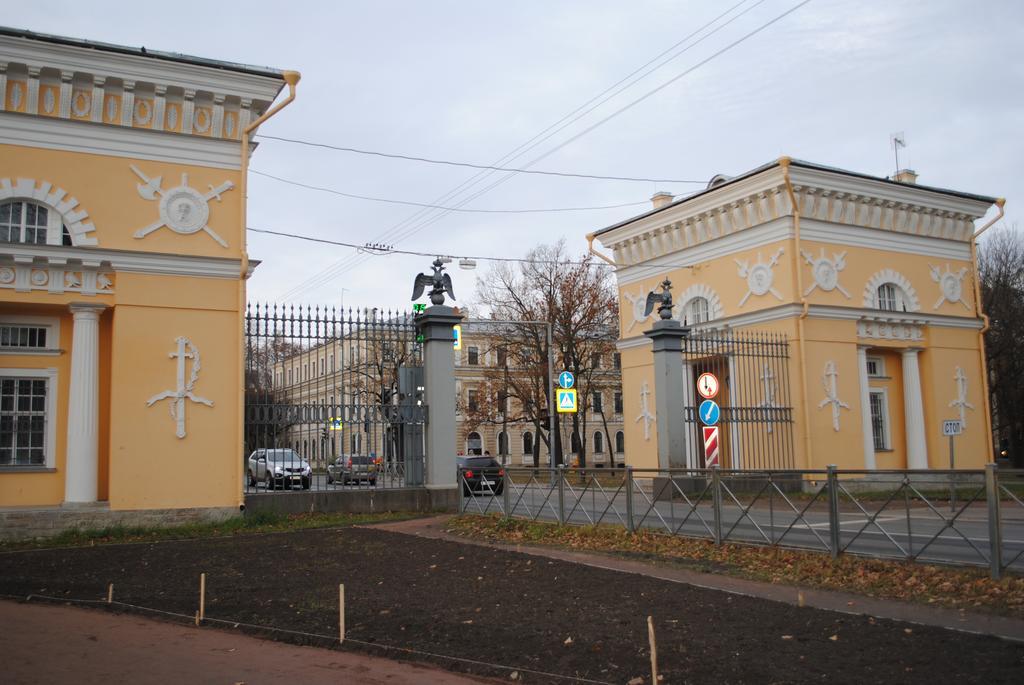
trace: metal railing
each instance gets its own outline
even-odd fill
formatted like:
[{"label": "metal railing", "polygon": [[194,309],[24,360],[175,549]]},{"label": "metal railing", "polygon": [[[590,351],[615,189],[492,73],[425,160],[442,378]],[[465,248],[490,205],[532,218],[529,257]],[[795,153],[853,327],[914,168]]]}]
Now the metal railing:
[{"label": "metal railing", "polygon": [[1008,570],[1024,572],[1024,471],[1000,470],[991,464],[984,470],[872,471],[829,468],[825,470],[615,469],[544,469],[504,467],[499,478],[469,483],[461,469],[457,480],[463,495],[460,512],[490,514],[575,525],[620,525],[632,532],[642,528],[659,530],[672,535],[712,540],[717,545],[727,542],[813,550],[836,556],[848,554],[953,565],[988,567],[994,579]]}]

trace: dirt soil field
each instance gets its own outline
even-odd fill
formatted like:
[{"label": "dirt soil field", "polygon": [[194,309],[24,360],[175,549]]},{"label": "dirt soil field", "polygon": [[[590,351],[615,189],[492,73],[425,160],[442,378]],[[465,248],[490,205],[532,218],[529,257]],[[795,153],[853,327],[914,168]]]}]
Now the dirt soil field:
[{"label": "dirt soil field", "polygon": [[116,600],[191,616],[198,608],[199,573],[207,573],[207,617],[326,636],[319,638],[286,633],[262,633],[270,638],[330,647],[338,630],[338,583],[346,584],[347,648],[400,658],[409,654],[382,648],[387,645],[482,662],[492,666],[438,657],[432,660],[450,669],[528,683],[560,683],[566,679],[534,674],[533,670],[609,683],[625,683],[639,676],[651,682],[646,617],[653,615],[657,633],[659,670],[666,683],[781,683],[812,682],[861,683],[1018,682],[1024,666],[1024,645],[939,629],[815,610],[527,555],[370,529],[343,528],[213,539],[0,553],[0,594],[23,597],[32,594],[81,599],[104,599],[108,583],[114,583]]}]

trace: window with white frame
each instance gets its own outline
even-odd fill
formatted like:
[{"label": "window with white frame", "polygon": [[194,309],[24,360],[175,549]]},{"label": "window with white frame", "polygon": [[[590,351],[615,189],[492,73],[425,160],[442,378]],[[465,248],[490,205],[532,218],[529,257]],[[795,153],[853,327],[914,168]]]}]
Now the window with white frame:
[{"label": "window with white frame", "polygon": [[17,349],[47,349],[47,339],[48,327],[43,326],[0,323],[0,348]]},{"label": "window with white frame", "polygon": [[624,452],[624,431],[617,431],[615,438],[615,452],[619,454]]},{"label": "window with white frame", "polygon": [[707,299],[702,297],[694,297],[687,302],[685,310],[685,322],[690,325],[704,323],[710,320],[709,311],[709,304]]},{"label": "window with white frame", "polygon": [[0,467],[31,466],[52,468],[54,464],[56,393],[56,369],[0,369]]},{"label": "window with white frame", "polygon": [[869,356],[866,358],[867,374],[870,377],[885,377],[885,369],[884,358],[879,356]]},{"label": "window with white frame", "polygon": [[593,437],[594,445],[594,450],[595,454],[604,453],[603,434],[599,432],[595,432]]},{"label": "window with white frame", "polygon": [[474,346],[470,346],[467,350],[467,363],[470,365],[479,365],[479,349]]},{"label": "window with white frame", "polygon": [[524,432],[522,437],[523,447],[523,452],[525,456],[527,454],[532,455],[534,449],[533,440],[533,434],[529,431]]},{"label": "window with white frame", "polygon": [[903,290],[898,284],[891,283],[884,283],[878,287],[876,294],[877,306],[879,310],[901,312],[906,311],[905,304],[905,298]]},{"label": "window with white frame", "polygon": [[888,415],[887,396],[884,389],[870,389],[869,394],[874,451],[891,450]]},{"label": "window with white frame", "polygon": [[44,206],[29,201],[14,201],[0,204],[0,242],[13,243],[48,244],[48,232],[51,227],[51,219],[56,223],[55,230],[60,228],[59,216]]}]

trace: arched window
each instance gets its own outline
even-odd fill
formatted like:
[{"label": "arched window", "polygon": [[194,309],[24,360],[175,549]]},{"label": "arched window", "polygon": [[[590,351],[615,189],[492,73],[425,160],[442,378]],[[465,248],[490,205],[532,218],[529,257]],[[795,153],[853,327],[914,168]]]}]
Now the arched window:
[{"label": "arched window", "polygon": [[620,454],[624,452],[624,431],[617,431],[615,438],[615,452]]},{"label": "arched window", "polygon": [[[58,244],[71,245],[70,235],[65,227],[62,227],[60,215],[49,208],[33,202],[17,200],[0,204],[0,242],[36,244]],[[49,232],[54,231],[54,237],[48,240]]]},{"label": "arched window", "polygon": [[603,435],[599,432],[595,432],[594,437],[594,453],[603,453],[604,448],[603,441]]},{"label": "arched window", "polygon": [[709,309],[709,303],[706,298],[697,296],[691,299],[686,303],[685,314],[686,323],[690,325],[704,323],[710,320]]},{"label": "arched window", "polygon": [[466,453],[469,455],[482,455],[482,442],[480,434],[476,432],[470,432],[467,437],[467,449]]},{"label": "arched window", "polygon": [[880,310],[901,312],[906,311],[905,298],[903,290],[899,285],[890,282],[881,284],[877,290],[877,303]]},{"label": "arched window", "polygon": [[534,449],[533,438],[532,432],[528,431],[524,432],[522,437],[523,451],[524,454],[532,454]]},{"label": "arched window", "polygon": [[309,447],[308,440],[304,440],[303,443],[303,449],[302,454],[307,456]]},{"label": "arched window", "polygon": [[498,433],[498,453],[501,455],[506,455],[509,453],[508,444],[508,437],[506,432],[502,431]]}]

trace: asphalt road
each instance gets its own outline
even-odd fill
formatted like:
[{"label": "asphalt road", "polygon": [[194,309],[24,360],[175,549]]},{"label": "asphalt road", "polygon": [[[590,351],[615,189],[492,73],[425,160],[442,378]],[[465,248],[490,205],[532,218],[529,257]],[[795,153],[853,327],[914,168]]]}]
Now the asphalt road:
[{"label": "asphalt road", "polygon": [[[934,510],[919,502],[907,508],[902,497],[882,508],[885,501],[860,502],[867,514],[846,500],[840,513],[840,547],[846,552],[879,557],[908,558],[960,565],[989,565],[989,537],[986,504],[973,503],[958,515],[950,513],[948,502],[933,505]],[[764,544],[779,543],[786,546],[826,551],[830,549],[828,512],[821,500],[799,515],[807,500],[793,500],[796,511],[777,495],[770,507],[766,497],[752,504],[738,496],[742,506],[726,498],[722,506],[721,532],[724,540]],[[649,489],[634,494],[634,525],[695,537],[713,539],[714,509],[707,497],[692,508],[683,500],[651,502]],[[578,524],[604,523],[626,525],[626,495],[567,485],[564,492],[566,522]],[[508,499],[514,516],[554,521],[559,519],[557,489],[537,484],[511,487]],[[1014,502],[1003,502],[1002,552],[1004,563],[1020,555],[1010,566],[1024,570],[1024,510]],[[504,496],[477,495],[464,500],[466,511],[473,513],[502,512]]]}]

